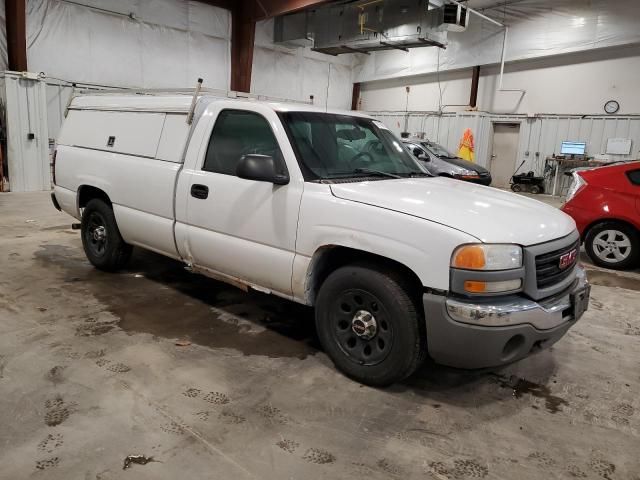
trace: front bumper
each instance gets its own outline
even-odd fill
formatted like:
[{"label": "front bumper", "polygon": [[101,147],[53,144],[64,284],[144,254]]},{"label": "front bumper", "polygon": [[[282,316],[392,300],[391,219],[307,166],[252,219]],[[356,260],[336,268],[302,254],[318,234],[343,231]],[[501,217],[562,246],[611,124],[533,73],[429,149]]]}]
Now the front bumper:
[{"label": "front bumper", "polygon": [[578,307],[574,297],[580,295],[588,297],[590,288],[583,269],[578,267],[577,276],[570,288],[553,297],[536,302],[520,296],[513,296],[503,299],[493,299],[483,302],[457,299],[435,294],[425,294],[423,298],[427,331],[427,341],[430,356],[439,363],[461,368],[482,368],[502,365],[521,359],[536,351],[547,348],[560,339],[579,318],[586,309],[587,303]]}]

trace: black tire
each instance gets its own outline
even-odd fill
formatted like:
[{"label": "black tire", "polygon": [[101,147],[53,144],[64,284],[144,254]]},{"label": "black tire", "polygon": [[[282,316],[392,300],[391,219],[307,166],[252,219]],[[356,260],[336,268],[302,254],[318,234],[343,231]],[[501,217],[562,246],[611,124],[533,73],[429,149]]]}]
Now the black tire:
[{"label": "black tire", "polygon": [[[638,265],[640,258],[640,236],[638,231],[632,227],[623,223],[611,221],[604,221],[591,227],[588,231],[585,237],[585,249],[590,258],[596,265],[607,268],[618,270],[622,270],[632,268]],[[617,260],[613,251],[607,251],[605,246],[610,244],[606,239],[609,235],[609,231],[613,235],[611,242],[613,246],[625,259]],[[625,237],[628,239],[629,247],[620,247],[625,241]]]},{"label": "black tire", "polygon": [[123,268],[129,260],[132,252],[132,246],[125,243],[120,234],[112,208],[101,199],[94,199],[89,201],[83,211],[81,227],[81,234],[84,251],[89,261],[98,269],[112,272]]},{"label": "black tire", "polygon": [[[386,386],[402,380],[412,374],[426,357],[426,331],[422,309],[401,275],[388,271],[383,272],[380,267],[369,264],[354,264],[337,269],[329,275],[320,288],[316,304],[316,327],[321,344],[338,369],[355,380],[371,386]],[[372,314],[376,332],[369,339],[359,335],[353,329],[363,326],[356,319],[361,311]],[[365,329],[363,333],[369,335],[373,331]],[[370,323],[372,318],[365,317]]]},{"label": "black tire", "polygon": [[530,193],[535,194],[540,194],[542,191],[541,187],[537,185],[532,185],[530,188]]},{"label": "black tire", "polygon": [[514,184],[516,183],[512,184],[511,185],[511,190],[514,192],[521,192],[522,190],[522,188],[520,184]]}]

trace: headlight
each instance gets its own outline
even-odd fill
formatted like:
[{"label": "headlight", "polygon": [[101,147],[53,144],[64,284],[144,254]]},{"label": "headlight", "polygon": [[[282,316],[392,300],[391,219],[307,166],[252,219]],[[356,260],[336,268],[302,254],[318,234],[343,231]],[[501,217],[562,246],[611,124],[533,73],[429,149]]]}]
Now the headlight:
[{"label": "headlight", "polygon": [[520,246],[511,244],[469,244],[458,247],[454,252],[451,261],[451,266],[459,269],[492,271],[493,270],[505,270],[518,268],[522,266],[523,260],[522,248]]},{"label": "headlight", "polygon": [[460,169],[453,173],[454,177],[463,179],[470,178],[480,178],[479,174],[475,171],[474,171],[467,169]]}]

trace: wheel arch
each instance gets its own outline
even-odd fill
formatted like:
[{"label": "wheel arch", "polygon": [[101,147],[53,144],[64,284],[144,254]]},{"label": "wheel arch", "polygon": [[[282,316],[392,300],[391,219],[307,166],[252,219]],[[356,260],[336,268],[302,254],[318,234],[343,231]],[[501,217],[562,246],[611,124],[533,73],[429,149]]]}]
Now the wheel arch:
[{"label": "wheel arch", "polygon": [[418,275],[409,267],[403,263],[385,256],[354,248],[335,244],[320,246],[314,253],[310,262],[307,272],[305,286],[305,304],[314,305],[320,288],[328,276],[337,269],[343,266],[356,263],[370,262],[380,266],[385,266],[392,271],[399,273],[405,278],[412,294],[418,296],[422,294],[423,286]]},{"label": "wheel arch", "polygon": [[581,237],[581,241],[584,242],[590,230],[596,226],[603,223],[615,223],[624,225],[633,229],[640,235],[640,227],[627,220],[617,217],[606,217],[604,218],[600,218],[589,223],[583,230]]},{"label": "wheel arch", "polygon": [[111,200],[108,194],[103,190],[97,187],[90,185],[82,185],[78,188],[77,199],[77,203],[78,209],[84,208],[90,200],[95,199],[100,199],[104,201],[107,205],[112,206]]}]

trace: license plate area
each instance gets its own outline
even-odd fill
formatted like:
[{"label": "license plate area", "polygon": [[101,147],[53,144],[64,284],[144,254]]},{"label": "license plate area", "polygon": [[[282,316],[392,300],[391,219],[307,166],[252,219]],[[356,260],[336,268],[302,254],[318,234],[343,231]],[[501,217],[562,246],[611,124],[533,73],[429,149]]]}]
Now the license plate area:
[{"label": "license plate area", "polygon": [[570,295],[570,299],[572,307],[574,320],[578,320],[588,309],[589,300],[590,296],[590,285],[587,285],[581,289],[574,292]]}]

